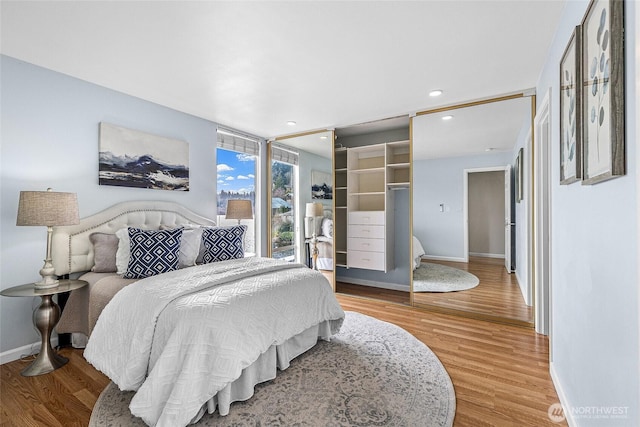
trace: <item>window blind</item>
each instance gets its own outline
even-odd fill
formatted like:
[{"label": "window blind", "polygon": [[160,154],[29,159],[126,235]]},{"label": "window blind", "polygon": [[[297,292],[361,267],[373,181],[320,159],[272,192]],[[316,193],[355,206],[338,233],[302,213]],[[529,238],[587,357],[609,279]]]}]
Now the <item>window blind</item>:
[{"label": "window blind", "polygon": [[289,147],[285,147],[275,143],[271,143],[271,157],[273,161],[278,161],[283,162],[294,165],[298,165],[298,153],[294,151]]},{"label": "window blind", "polygon": [[260,144],[260,138],[247,134],[242,133],[229,128],[218,126],[217,135],[217,147],[227,150],[234,151],[256,156],[259,156]]}]

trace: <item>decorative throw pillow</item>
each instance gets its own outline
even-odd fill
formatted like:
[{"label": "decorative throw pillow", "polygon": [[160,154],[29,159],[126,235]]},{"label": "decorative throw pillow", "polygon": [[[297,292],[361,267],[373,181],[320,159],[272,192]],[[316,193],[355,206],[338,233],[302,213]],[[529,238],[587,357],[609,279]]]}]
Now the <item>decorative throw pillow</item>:
[{"label": "decorative throw pillow", "polygon": [[324,218],[322,221],[322,235],[331,238],[333,237],[333,223],[332,219],[328,218]]},{"label": "decorative throw pillow", "polygon": [[117,252],[119,239],[115,234],[101,233],[93,233],[88,237],[93,246],[94,254],[94,265],[91,270],[91,271],[99,273],[109,273],[117,271],[116,260],[116,254]]},{"label": "decorative throw pillow", "polygon": [[202,241],[205,248],[205,252],[203,258],[203,263],[208,263],[240,258],[244,258],[244,236],[247,229],[246,225],[239,225],[227,227],[205,227],[202,233]]},{"label": "decorative throw pillow", "polygon": [[202,237],[202,228],[198,227],[188,228],[183,229],[180,247],[179,258],[179,269],[196,265],[196,260],[198,256],[200,249]]},{"label": "decorative throw pillow", "polygon": [[[198,225],[186,224],[182,226],[183,230],[180,247],[180,252],[178,264],[180,269],[196,265],[196,261],[201,250],[202,228]],[[159,230],[168,230],[175,229],[176,227],[160,225]]]},{"label": "decorative throw pillow", "polygon": [[118,246],[116,254],[116,260],[117,274],[122,275],[126,273],[129,261],[130,255],[130,243],[128,231],[127,227],[120,229],[115,233],[118,239]]},{"label": "decorative throw pillow", "polygon": [[130,242],[130,257],[127,270],[123,277],[129,279],[138,279],[160,274],[166,272],[176,270],[178,267],[180,245],[183,229],[179,228],[171,230],[143,230],[129,227],[128,231]]}]

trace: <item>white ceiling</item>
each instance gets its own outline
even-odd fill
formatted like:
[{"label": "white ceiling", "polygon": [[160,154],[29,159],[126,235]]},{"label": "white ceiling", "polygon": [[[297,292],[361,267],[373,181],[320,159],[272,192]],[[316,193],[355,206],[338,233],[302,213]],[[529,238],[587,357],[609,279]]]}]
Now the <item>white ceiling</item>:
[{"label": "white ceiling", "polygon": [[[511,151],[520,133],[524,126],[531,123],[531,96],[523,97],[418,116],[413,119],[413,160],[432,159],[476,155],[490,152]],[[454,116],[449,120],[441,120],[446,115]]]},{"label": "white ceiling", "polygon": [[[169,2],[87,1],[1,2],[1,53],[265,138],[317,129],[336,128],[520,90],[535,86],[561,13],[565,0],[545,1],[359,1],[355,2],[337,1],[219,1]],[[446,91],[440,98],[429,98],[428,91],[438,88]],[[294,128],[285,123],[290,120],[298,122]]]}]

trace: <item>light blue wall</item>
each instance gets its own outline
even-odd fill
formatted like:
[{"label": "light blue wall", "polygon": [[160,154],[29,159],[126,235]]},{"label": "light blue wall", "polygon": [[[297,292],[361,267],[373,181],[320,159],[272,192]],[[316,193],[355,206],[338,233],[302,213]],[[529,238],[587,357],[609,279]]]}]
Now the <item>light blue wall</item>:
[{"label": "light blue wall", "polygon": [[[19,192],[23,190],[45,190],[48,186],[58,191],[77,192],[81,217],[95,213],[115,203],[130,200],[167,200],[181,203],[202,215],[216,218],[216,167],[215,156],[216,124],[208,121],[4,56],[0,56],[1,78],[1,130],[0,237],[0,287],[3,289],[38,280],[46,250],[46,227],[19,227],[15,225]],[[190,155],[190,192],[177,192],[102,186],[98,186],[98,123],[105,121],[138,130],[189,142]],[[39,337],[32,324],[31,314],[39,299],[1,297],[0,302],[0,353],[38,341]]]},{"label": "light blue wall", "polygon": [[575,426],[640,426],[640,384],[638,263],[637,158],[638,133],[635,77],[637,72],[636,52],[639,37],[635,17],[636,1],[626,1],[626,138],[627,172],[625,176],[590,186],[583,186],[578,183],[564,186],[559,183],[559,128],[558,117],[559,105],[558,64],[575,25],[580,23],[588,5],[588,1],[569,1],[566,5],[559,27],[537,86],[537,92],[540,97],[551,87],[552,185],[552,270],[550,347],[552,363],[552,371],[558,391],[568,412],[594,408],[625,408],[624,418],[606,419],[587,415],[574,417]]},{"label": "light blue wall", "polygon": [[[476,156],[472,156],[415,161],[413,169],[413,233],[420,241],[428,257],[461,260],[465,259],[464,246],[464,215],[463,211],[464,195],[464,170],[469,169],[491,167],[503,167],[513,162],[511,152],[500,152]],[[440,203],[444,204],[444,212],[440,212]]]},{"label": "light blue wall", "polygon": [[522,186],[523,192],[522,199],[519,203],[515,203],[515,212],[516,266],[515,275],[526,304],[530,306],[533,304],[533,296],[531,287],[529,283],[529,249],[530,245],[528,233],[530,217],[531,201],[531,152],[530,135],[531,126],[530,122],[523,125],[523,126],[516,142],[511,163],[515,165],[519,150],[523,148],[522,165],[522,175],[523,179]]}]

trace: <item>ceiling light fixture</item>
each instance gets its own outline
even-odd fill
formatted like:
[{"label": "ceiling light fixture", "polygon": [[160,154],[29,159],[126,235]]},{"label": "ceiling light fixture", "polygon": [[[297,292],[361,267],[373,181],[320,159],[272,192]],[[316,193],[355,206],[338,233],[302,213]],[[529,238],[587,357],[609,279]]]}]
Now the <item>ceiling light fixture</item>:
[{"label": "ceiling light fixture", "polygon": [[287,121],[287,125],[290,126],[295,126],[296,124],[296,122],[294,121]]},{"label": "ceiling light fixture", "polygon": [[495,150],[495,148],[491,147],[485,149],[486,152],[490,152]]},{"label": "ceiling light fixture", "polygon": [[443,91],[439,89],[435,90],[432,90],[429,94],[430,97],[435,97],[439,96],[443,94]]},{"label": "ceiling light fixture", "polygon": [[323,136],[320,136],[320,139],[325,140],[329,138],[325,135],[321,135]]},{"label": "ceiling light fixture", "polygon": [[445,121],[453,119],[454,116],[452,115],[446,115],[442,117],[442,120],[446,120]]}]

